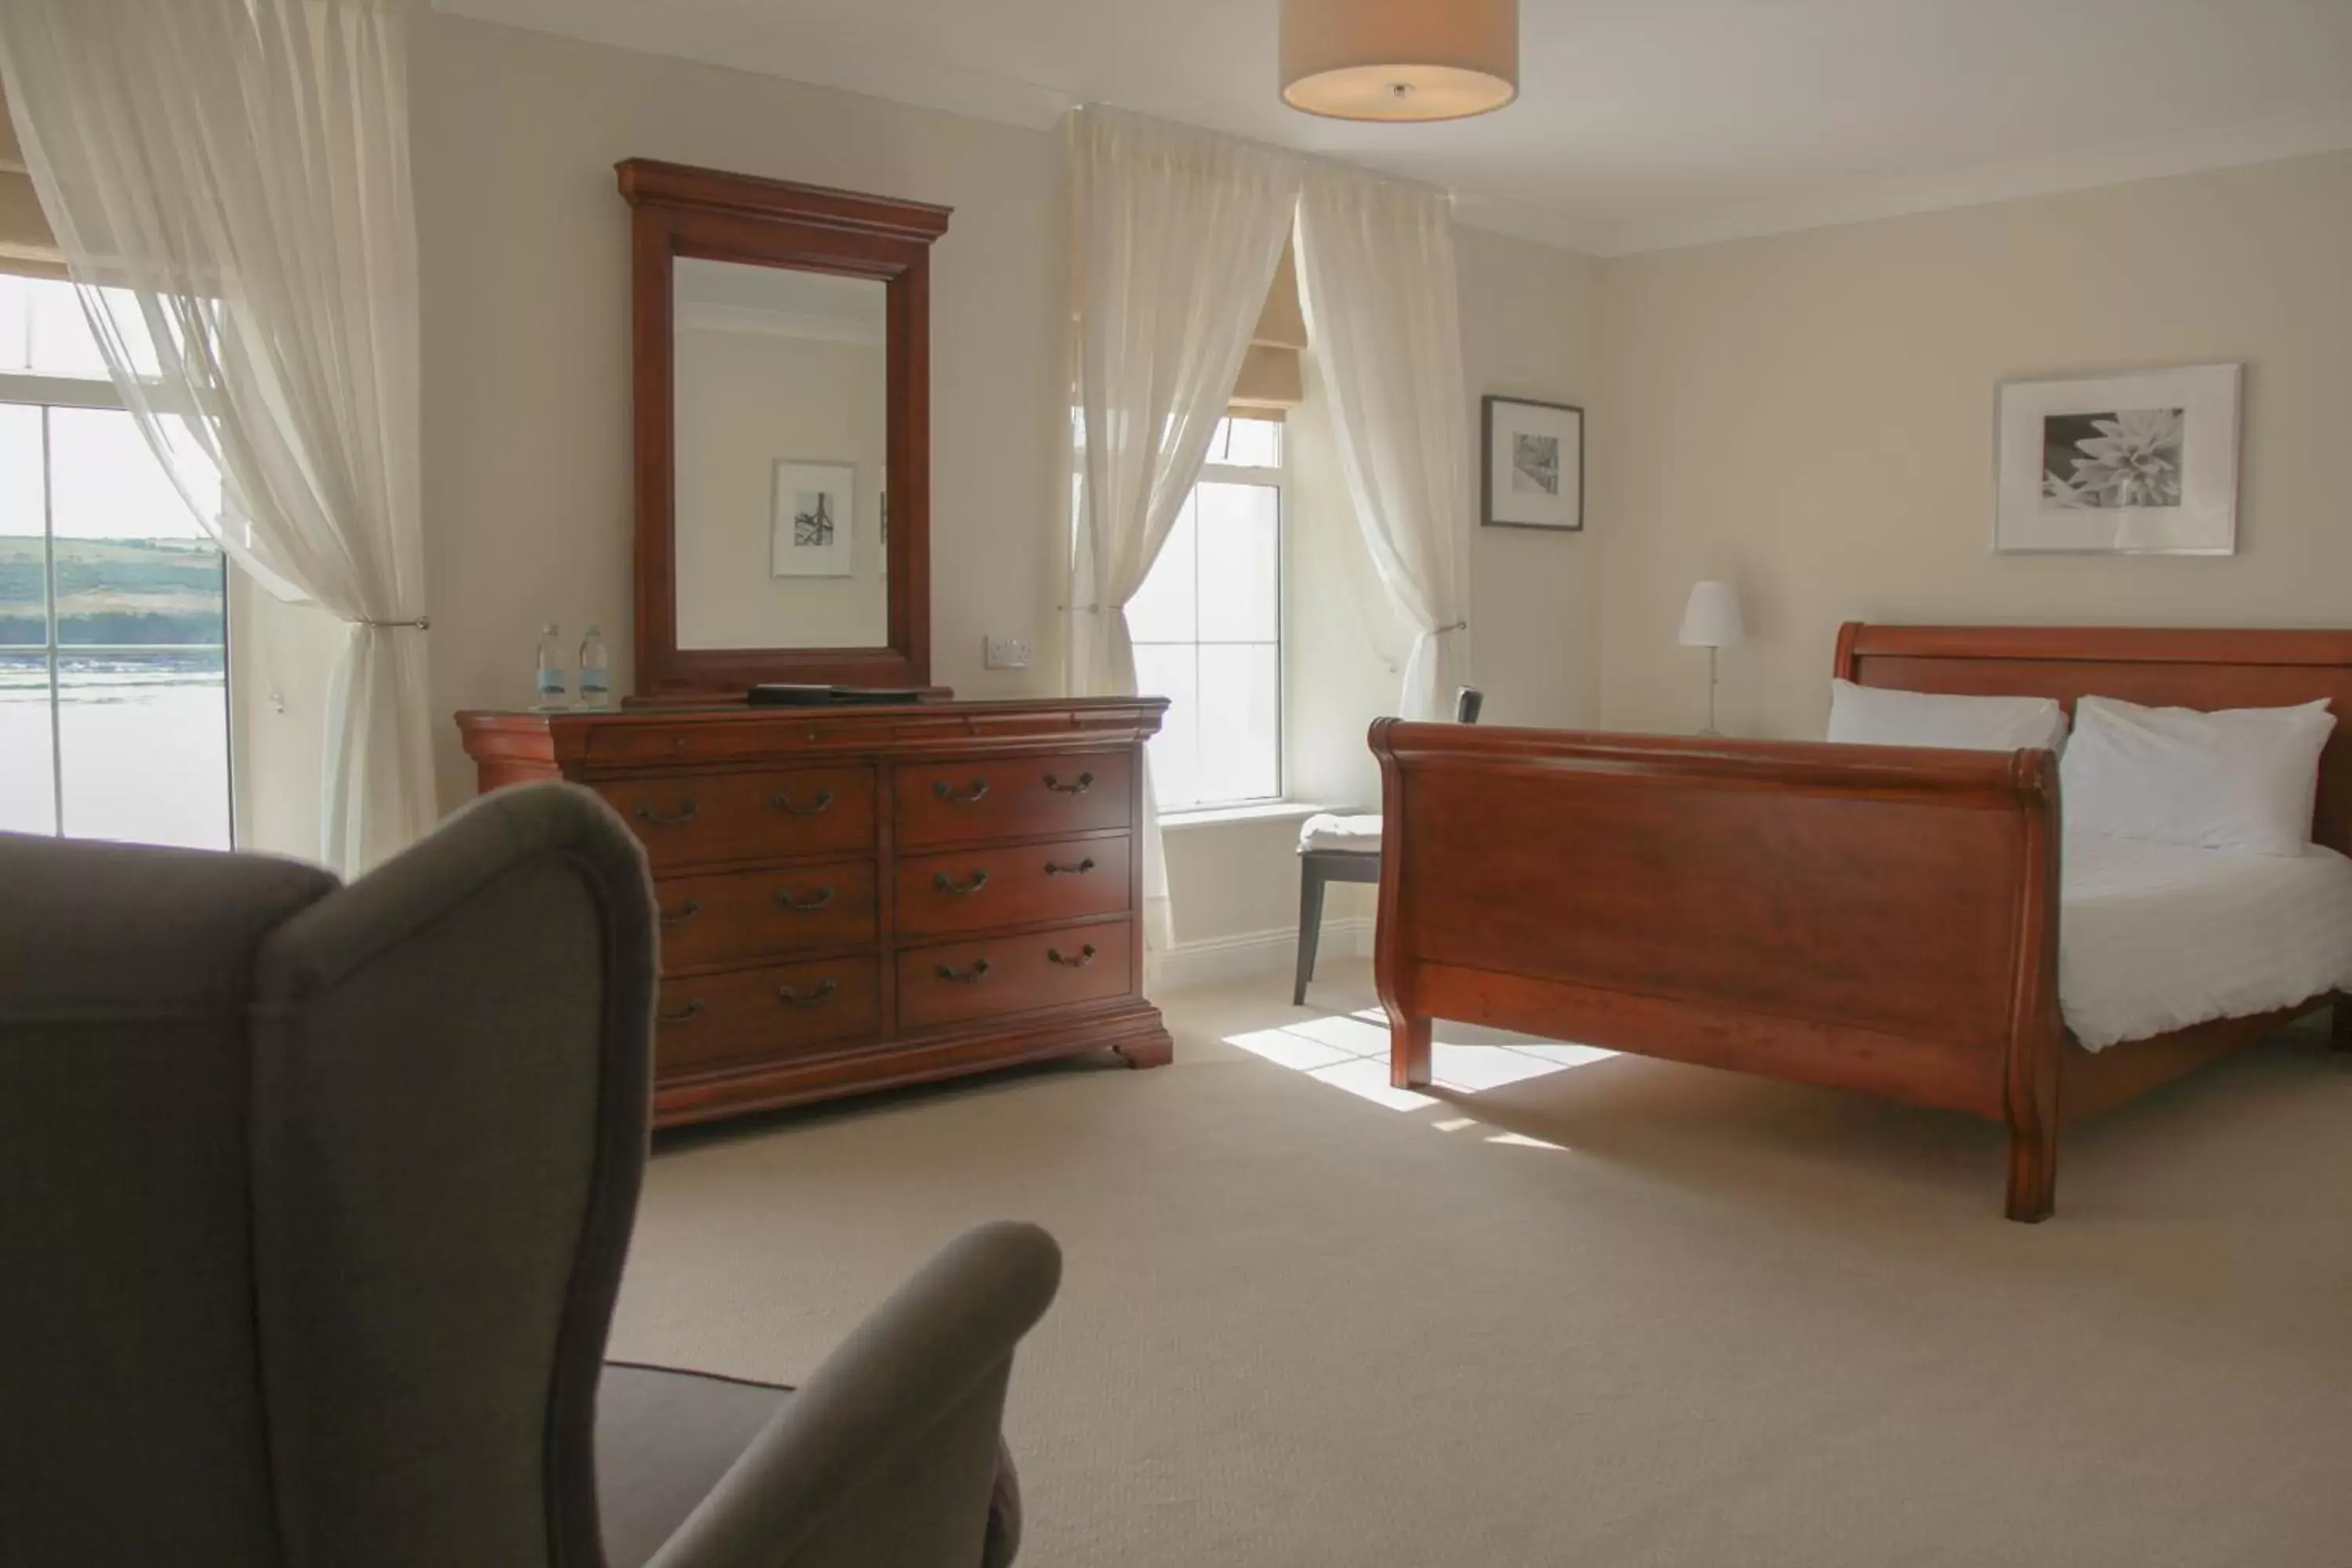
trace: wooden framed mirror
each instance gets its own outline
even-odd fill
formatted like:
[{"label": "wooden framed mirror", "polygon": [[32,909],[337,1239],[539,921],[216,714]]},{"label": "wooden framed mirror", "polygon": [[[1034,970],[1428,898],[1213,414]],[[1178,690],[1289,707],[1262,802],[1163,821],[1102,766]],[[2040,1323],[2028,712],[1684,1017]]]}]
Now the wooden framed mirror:
[{"label": "wooden framed mirror", "polygon": [[635,656],[632,692],[638,700],[736,697],[761,681],[928,689],[929,684],[928,291],[929,247],[947,228],[950,208],[634,158],[616,164],[620,191],[632,205],[635,468]]}]

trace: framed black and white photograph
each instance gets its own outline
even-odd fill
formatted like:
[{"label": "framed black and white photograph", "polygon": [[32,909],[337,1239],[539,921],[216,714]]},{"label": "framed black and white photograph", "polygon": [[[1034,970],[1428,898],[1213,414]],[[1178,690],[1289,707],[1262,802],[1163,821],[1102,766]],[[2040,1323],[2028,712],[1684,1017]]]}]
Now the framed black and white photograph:
[{"label": "framed black and white photograph", "polygon": [[775,463],[772,525],[772,577],[851,576],[854,565],[855,468],[848,463],[782,459]]},{"label": "framed black and white photograph", "polygon": [[1583,529],[1584,411],[1577,406],[1490,395],[1482,399],[1482,524],[1574,531]]},{"label": "framed black and white photograph", "polygon": [[2087,380],[2011,382],[2000,387],[1997,552],[2228,554],[2235,552],[2242,366],[2234,363],[2188,367]]}]

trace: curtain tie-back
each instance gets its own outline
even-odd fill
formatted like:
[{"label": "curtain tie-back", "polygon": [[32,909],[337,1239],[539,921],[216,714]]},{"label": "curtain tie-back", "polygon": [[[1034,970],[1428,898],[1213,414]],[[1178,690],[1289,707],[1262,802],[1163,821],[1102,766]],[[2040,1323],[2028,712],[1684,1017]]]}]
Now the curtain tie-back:
[{"label": "curtain tie-back", "polygon": [[1433,628],[1428,635],[1436,636],[1456,631],[1467,629],[1468,624],[1465,619],[1449,625]]},{"label": "curtain tie-back", "polygon": [[411,628],[422,630],[430,629],[430,616],[420,616],[410,619],[373,619],[363,617],[355,617],[348,624],[376,628]]}]

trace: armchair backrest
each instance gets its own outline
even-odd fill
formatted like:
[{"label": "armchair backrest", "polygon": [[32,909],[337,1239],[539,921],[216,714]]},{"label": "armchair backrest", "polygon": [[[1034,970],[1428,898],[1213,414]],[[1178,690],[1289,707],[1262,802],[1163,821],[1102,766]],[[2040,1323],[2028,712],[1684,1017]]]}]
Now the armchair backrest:
[{"label": "armchair backrest", "polygon": [[11,1508],[12,1547],[31,1561],[361,1567],[467,1561],[593,1568],[602,1561],[593,1485],[593,1397],[646,1153],[654,944],[643,858],[625,828],[593,795],[561,785],[491,795],[352,887],[289,862],[98,845],[0,839],[0,1470],[26,1508]]}]

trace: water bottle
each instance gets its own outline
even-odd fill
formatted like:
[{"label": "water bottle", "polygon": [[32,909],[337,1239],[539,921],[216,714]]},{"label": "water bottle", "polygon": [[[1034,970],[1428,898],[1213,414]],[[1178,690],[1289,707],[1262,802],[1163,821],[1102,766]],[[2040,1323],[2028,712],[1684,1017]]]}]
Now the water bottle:
[{"label": "water bottle", "polygon": [[566,704],[566,676],[562,656],[557,625],[551,623],[544,626],[538,644],[535,682],[535,708],[541,710],[560,709]]},{"label": "water bottle", "polygon": [[578,650],[578,695],[582,707],[601,708],[609,704],[611,692],[607,653],[598,626],[590,625]]}]

